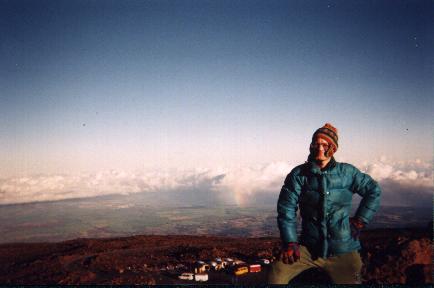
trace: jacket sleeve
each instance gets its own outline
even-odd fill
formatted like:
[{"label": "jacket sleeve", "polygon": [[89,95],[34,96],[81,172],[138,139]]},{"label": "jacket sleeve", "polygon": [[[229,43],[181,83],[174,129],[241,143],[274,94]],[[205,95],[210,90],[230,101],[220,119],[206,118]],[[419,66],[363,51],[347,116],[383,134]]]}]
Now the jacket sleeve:
[{"label": "jacket sleeve", "polygon": [[299,197],[301,190],[301,185],[298,180],[293,171],[286,177],[284,184],[281,189],[277,205],[277,211],[278,215],[277,218],[278,226],[280,233],[281,239],[283,243],[293,242],[297,242],[297,218],[296,213],[298,209],[298,205]]},{"label": "jacket sleeve", "polygon": [[359,170],[353,166],[354,170],[353,186],[353,191],[363,197],[356,212],[355,217],[357,217],[367,224],[371,221],[374,215],[377,211],[380,205],[380,201],[381,191],[380,187],[376,181],[371,178],[368,174],[363,173]]}]

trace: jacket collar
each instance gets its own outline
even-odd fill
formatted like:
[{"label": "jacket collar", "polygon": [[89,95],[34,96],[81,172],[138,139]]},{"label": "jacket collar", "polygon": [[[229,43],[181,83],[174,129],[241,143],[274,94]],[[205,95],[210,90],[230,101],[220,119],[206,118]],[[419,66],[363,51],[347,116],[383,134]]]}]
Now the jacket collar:
[{"label": "jacket collar", "polygon": [[313,158],[310,154],[306,162],[311,173],[317,174],[321,174],[325,172],[325,171],[330,172],[332,172],[333,168],[335,167],[337,162],[336,161],[332,155],[332,157],[331,159],[324,169],[322,171],[320,168],[313,159]]}]

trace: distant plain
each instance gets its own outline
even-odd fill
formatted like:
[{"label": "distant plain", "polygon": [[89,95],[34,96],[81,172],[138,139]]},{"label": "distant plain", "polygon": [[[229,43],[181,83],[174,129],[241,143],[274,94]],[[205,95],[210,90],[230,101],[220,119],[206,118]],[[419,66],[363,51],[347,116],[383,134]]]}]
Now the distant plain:
[{"label": "distant plain", "polygon": [[[172,201],[161,201],[157,196],[146,193],[127,195],[116,195],[49,202],[32,203],[0,206],[0,243],[29,242],[56,242],[78,238],[95,238],[116,237],[136,235],[209,235],[243,237],[279,236],[276,221],[277,214],[275,205],[270,203],[256,204],[246,207],[239,207],[235,205],[189,205],[172,197]],[[427,227],[432,219],[432,210],[428,207],[408,207],[382,206],[368,227],[373,228]],[[353,204],[353,214],[357,205]]]}]

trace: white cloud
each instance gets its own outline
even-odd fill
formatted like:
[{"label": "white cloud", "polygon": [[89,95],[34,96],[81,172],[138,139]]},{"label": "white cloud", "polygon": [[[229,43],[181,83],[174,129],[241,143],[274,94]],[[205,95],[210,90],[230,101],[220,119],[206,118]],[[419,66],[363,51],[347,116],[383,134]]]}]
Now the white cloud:
[{"label": "white cloud", "polygon": [[[111,194],[124,194],[144,192],[167,191],[183,193],[202,193],[200,191],[213,194],[212,197],[203,199],[219,199],[225,202],[242,205],[247,204],[256,196],[268,193],[270,201],[275,201],[286,176],[295,165],[283,162],[274,162],[267,164],[229,170],[224,168],[214,169],[205,169],[160,171],[128,173],[124,171],[111,170],[94,173],[85,173],[78,175],[39,175],[28,177],[0,179],[0,204],[22,203],[38,201],[47,201],[96,196]],[[374,163],[366,164],[360,168],[379,182],[383,190],[384,198],[381,204],[398,205],[403,203],[410,205],[428,201],[432,201],[432,181],[431,164],[418,159],[408,162],[392,162],[383,158]]]},{"label": "white cloud", "polygon": [[383,192],[382,201],[382,205],[411,206],[432,206],[433,192],[433,183],[431,163],[422,161],[419,159],[412,161],[395,161],[389,160],[383,157],[379,162],[369,164],[365,164],[362,170],[370,175],[379,182]]},{"label": "white cloud", "polygon": [[427,162],[423,162],[419,159],[412,161],[405,162],[401,161],[391,162],[393,161],[387,162],[383,159],[375,163],[367,164],[362,167],[362,170],[365,171],[375,179],[380,182],[384,180],[395,181],[406,184],[411,183],[417,186],[432,186],[432,181],[431,164]]}]

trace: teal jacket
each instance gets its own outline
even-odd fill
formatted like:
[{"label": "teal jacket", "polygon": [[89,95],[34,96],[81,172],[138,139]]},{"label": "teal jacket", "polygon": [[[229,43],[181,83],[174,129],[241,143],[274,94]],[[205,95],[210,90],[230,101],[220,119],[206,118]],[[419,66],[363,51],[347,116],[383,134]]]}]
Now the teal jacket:
[{"label": "teal jacket", "polygon": [[[281,190],[277,206],[278,215],[277,219],[282,243],[297,242],[307,247],[313,256],[325,258],[361,249],[359,239],[352,239],[349,220],[353,194],[358,193],[362,198],[355,215],[366,223],[370,222],[380,205],[381,188],[369,175],[363,173],[352,165],[345,163],[337,163],[333,157],[322,171],[315,162],[309,160],[305,163],[294,168],[288,175]],[[302,221],[302,229],[300,239],[297,234],[297,211],[299,207]]]}]

